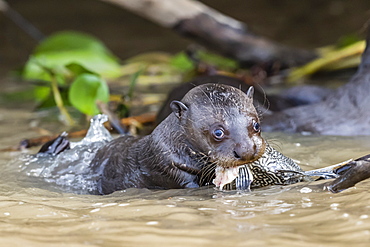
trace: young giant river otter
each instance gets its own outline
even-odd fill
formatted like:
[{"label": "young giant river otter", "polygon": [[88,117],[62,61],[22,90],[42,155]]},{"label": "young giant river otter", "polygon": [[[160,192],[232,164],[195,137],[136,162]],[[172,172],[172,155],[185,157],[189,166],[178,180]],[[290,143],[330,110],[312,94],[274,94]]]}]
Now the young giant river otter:
[{"label": "young giant river otter", "polygon": [[171,106],[173,113],[156,128],[151,135],[143,137],[124,136],[112,141],[112,138],[102,124],[108,119],[105,115],[99,115],[94,117],[86,137],[77,143],[69,143],[64,133],[53,141],[45,144],[36,156],[31,155],[21,161],[27,161],[19,167],[29,176],[42,177],[47,181],[62,187],[71,192],[99,194],[107,194],[122,189],[134,187],[139,188],[156,188],[161,189],[198,187],[213,182],[219,189],[246,190],[272,185],[284,185],[321,178],[327,179],[335,178],[335,180],[325,183],[323,188],[333,192],[337,192],[352,186],[370,176],[370,155],[331,166],[304,172],[294,161],[280,153],[265,143],[260,134],[258,117],[252,103],[253,87],[245,94],[237,89],[223,85],[208,84],[192,89],[181,101],[172,101]]},{"label": "young giant river otter", "polygon": [[253,105],[253,87],[249,88],[247,94],[233,87],[220,84],[205,84],[192,89],[184,97],[181,101],[171,101],[172,112],[166,119],[162,121],[150,135],[142,137],[123,136],[112,141],[99,150],[91,164],[93,173],[98,174],[97,190],[99,194],[108,194],[115,191],[133,187],[138,188],[163,189],[180,188],[192,188],[201,186],[200,182],[202,174],[211,165],[225,168],[236,167],[257,160],[265,152],[265,143],[260,134],[260,127],[258,115]]}]

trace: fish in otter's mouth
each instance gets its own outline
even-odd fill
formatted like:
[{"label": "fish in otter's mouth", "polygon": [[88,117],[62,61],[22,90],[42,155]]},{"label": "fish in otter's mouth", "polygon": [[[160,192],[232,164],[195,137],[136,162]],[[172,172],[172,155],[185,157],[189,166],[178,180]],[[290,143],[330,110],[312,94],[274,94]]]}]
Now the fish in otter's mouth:
[{"label": "fish in otter's mouth", "polygon": [[272,185],[285,185],[295,183],[303,180],[305,176],[301,168],[292,160],[274,149],[267,144],[266,145],[265,151],[261,157],[254,161],[235,167],[228,167],[216,166],[215,173],[215,178],[212,183],[220,190],[224,189],[229,190],[235,189],[240,190],[248,190],[251,188],[257,188]]},{"label": "fish in otter's mouth", "polygon": [[[354,161],[352,159],[333,165],[313,170],[303,171],[298,164],[288,157],[287,157],[268,145],[266,145],[265,153],[258,160],[236,167],[227,168],[220,166],[216,166],[215,171],[215,178],[213,182],[219,190],[249,190],[255,188],[259,188],[271,185],[287,185],[305,181],[307,182],[319,179],[336,179],[328,184],[328,190],[332,192],[339,192],[342,188],[346,189],[354,185],[353,181],[358,181],[362,179],[356,172],[352,172],[353,167],[360,167],[362,166],[355,162],[360,162],[363,160],[369,160],[368,156],[362,157]],[[335,188],[341,188],[339,189],[331,190],[334,183]],[[350,174],[355,174],[357,175],[350,178]]]},{"label": "fish in otter's mouth", "polygon": [[222,190],[224,186],[225,185],[230,183],[234,181],[239,174],[239,167],[231,167],[227,168],[219,166],[217,166],[215,170],[215,179],[213,179],[213,184],[220,190]]}]

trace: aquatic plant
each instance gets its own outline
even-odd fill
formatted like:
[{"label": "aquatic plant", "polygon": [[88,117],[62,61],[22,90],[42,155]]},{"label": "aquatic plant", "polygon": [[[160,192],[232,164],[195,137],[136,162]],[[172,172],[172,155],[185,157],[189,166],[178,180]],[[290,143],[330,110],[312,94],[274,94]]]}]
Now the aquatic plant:
[{"label": "aquatic plant", "polygon": [[62,116],[66,123],[72,125],[73,121],[64,106],[70,104],[81,112],[90,116],[97,114],[99,111],[96,105],[96,101],[108,102],[109,98],[109,90],[105,78],[117,78],[120,74],[120,65],[117,58],[105,47],[103,43],[90,35],[69,31],[55,33],[43,41],[37,46],[24,67],[22,73],[22,78],[39,82],[34,89],[36,100],[42,105],[49,105],[55,103],[59,109]]}]

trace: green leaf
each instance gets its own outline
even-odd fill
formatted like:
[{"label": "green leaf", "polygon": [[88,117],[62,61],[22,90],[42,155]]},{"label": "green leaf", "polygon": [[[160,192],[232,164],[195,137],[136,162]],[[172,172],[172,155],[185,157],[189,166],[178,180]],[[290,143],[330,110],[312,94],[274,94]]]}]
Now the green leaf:
[{"label": "green leaf", "polygon": [[127,95],[130,100],[133,98],[134,89],[138,80],[140,73],[141,75],[144,69],[140,69],[131,76],[130,81],[129,89]]},{"label": "green leaf", "polygon": [[106,48],[104,44],[93,36],[84,33],[73,31],[62,31],[54,34],[45,39],[40,45],[35,48],[34,54],[40,54],[50,52],[62,52],[74,50],[88,50],[108,55],[112,55],[110,51]]},{"label": "green leaf", "polygon": [[227,69],[225,70],[231,69],[235,69],[239,68],[238,62],[235,60],[213,53],[207,51],[203,51],[201,50],[197,52],[200,60],[205,62],[209,64],[214,64],[212,65],[216,66],[221,69]]},{"label": "green leaf", "polygon": [[346,47],[362,40],[359,36],[360,35],[354,34],[349,34],[344,36],[343,36],[339,38],[336,44],[336,48],[338,49]]},{"label": "green leaf", "polygon": [[[63,74],[67,74],[68,70],[64,67],[74,63],[83,66],[85,69],[101,75],[102,77],[111,78],[119,77],[122,73],[118,59],[111,54],[111,53],[100,41],[93,37],[88,35],[75,32],[60,32],[49,37],[40,44],[35,50],[33,54],[26,64],[23,71],[23,76],[25,79],[42,80],[50,81],[50,76],[44,70],[42,66],[54,70],[56,70]],[[38,64],[42,65],[41,68]]]},{"label": "green leaf", "polygon": [[[46,108],[55,107],[57,106],[55,100],[54,96],[51,92],[51,90],[49,87],[49,94],[45,95],[45,97],[41,99],[38,100],[37,109],[41,109]],[[69,101],[68,100],[68,91],[66,90],[61,90],[60,93],[64,106],[70,105]],[[41,89],[40,88],[42,87],[36,87],[35,90],[39,90],[37,88]]]},{"label": "green leaf", "polygon": [[85,73],[90,74],[97,74],[92,71],[87,69],[80,64],[76,63],[71,63],[65,66],[75,77],[76,77],[80,75]]},{"label": "green leaf", "polygon": [[69,100],[73,106],[83,113],[91,116],[100,113],[95,103],[99,100],[103,102],[108,102],[109,98],[109,89],[105,81],[101,78],[95,75],[91,74],[82,74],[77,77],[70,87],[69,96]]},{"label": "green leaf", "polygon": [[88,70],[101,75],[102,77],[111,78],[115,78],[121,75],[121,71],[120,66],[117,62],[110,57],[103,54],[94,53],[93,51],[85,50],[72,50],[74,51],[56,52],[51,52],[34,55],[34,59],[31,59],[26,63],[24,70],[23,76],[25,79],[29,79],[50,80],[48,73],[35,63],[35,59],[41,62],[44,67],[50,68],[54,70],[58,70],[64,73],[68,73],[64,66],[74,63],[79,64],[84,67]]},{"label": "green leaf", "polygon": [[47,98],[48,98],[51,93],[51,89],[50,86],[36,86],[33,91],[35,99],[39,102],[43,101]]},{"label": "green leaf", "polygon": [[175,67],[183,71],[187,71],[191,70],[195,68],[194,64],[184,52],[181,52],[177,54],[171,59],[170,64]]}]

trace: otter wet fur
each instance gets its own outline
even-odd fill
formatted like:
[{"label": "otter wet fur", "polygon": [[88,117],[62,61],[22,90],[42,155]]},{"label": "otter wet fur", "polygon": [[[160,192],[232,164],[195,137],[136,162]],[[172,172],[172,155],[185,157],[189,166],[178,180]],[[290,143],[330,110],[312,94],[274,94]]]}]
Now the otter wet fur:
[{"label": "otter wet fur", "polygon": [[239,166],[257,160],[264,153],[266,144],[260,133],[260,122],[253,103],[253,87],[250,87],[247,93],[233,87],[220,84],[205,84],[194,88],[187,93],[181,101],[172,101],[170,105],[172,110],[171,114],[157,126],[151,134],[143,137],[123,136],[112,141],[100,149],[91,163],[92,172],[98,175],[97,182],[97,194],[108,194],[118,190],[130,188],[169,189],[201,187],[204,176],[211,176],[211,167],[219,166],[227,168]]}]

